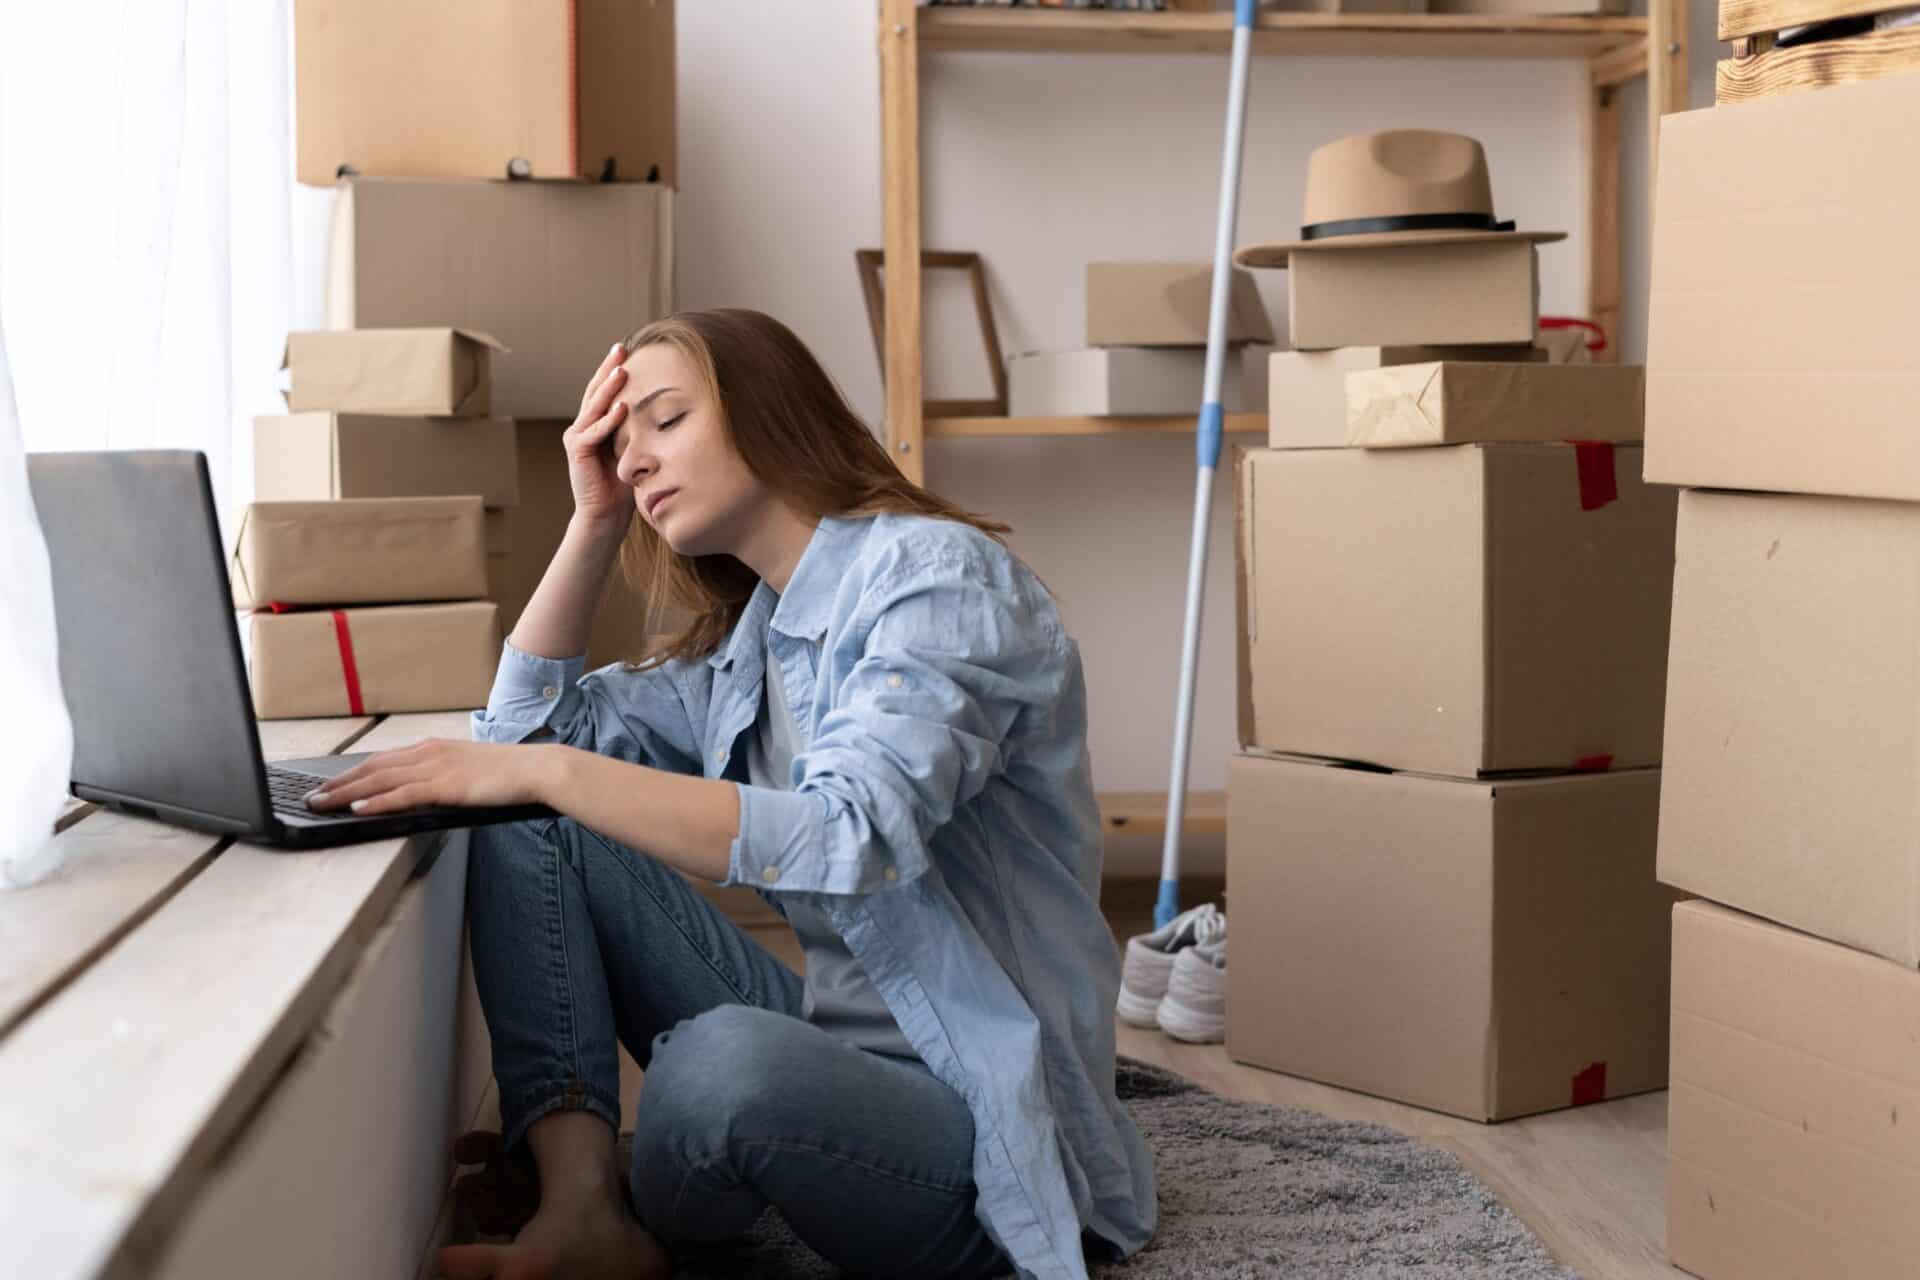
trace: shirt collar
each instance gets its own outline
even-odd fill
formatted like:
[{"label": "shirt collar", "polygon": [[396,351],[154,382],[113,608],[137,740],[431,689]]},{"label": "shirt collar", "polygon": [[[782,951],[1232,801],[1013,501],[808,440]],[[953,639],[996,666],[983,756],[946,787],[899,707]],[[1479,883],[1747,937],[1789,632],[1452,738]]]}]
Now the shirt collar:
[{"label": "shirt collar", "polygon": [[764,580],[758,583],[727,643],[707,659],[716,668],[731,665],[743,651],[765,646],[765,631],[770,628],[790,637],[819,640],[826,631],[836,590],[868,519],[825,516],[818,522],[784,592],[776,593]]}]

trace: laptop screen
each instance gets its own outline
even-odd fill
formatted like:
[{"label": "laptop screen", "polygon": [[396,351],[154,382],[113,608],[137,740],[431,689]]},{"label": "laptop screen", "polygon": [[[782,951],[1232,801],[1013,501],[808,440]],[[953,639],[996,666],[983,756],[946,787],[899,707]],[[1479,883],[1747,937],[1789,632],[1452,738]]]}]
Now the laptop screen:
[{"label": "laptop screen", "polygon": [[28,478],[51,563],[61,677],[76,744],[71,776],[77,795],[148,805],[164,816],[190,814],[238,829],[263,832],[270,824],[258,741],[205,457],[192,450],[28,454]]}]

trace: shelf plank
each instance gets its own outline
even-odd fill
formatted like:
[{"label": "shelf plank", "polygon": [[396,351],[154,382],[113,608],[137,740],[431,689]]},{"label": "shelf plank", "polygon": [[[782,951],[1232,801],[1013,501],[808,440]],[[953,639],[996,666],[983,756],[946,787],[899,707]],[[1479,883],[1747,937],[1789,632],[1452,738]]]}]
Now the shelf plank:
[{"label": "shelf plank", "polygon": [[[1162,792],[1103,792],[1098,795],[1103,831],[1111,835],[1163,835],[1166,828],[1167,794]],[[1184,835],[1223,835],[1226,830],[1226,797],[1224,792],[1198,791],[1189,790],[1182,824]]]},{"label": "shelf plank", "polygon": [[1782,49],[1774,49],[1751,57],[1720,60],[1716,65],[1716,106],[1747,101],[1788,92],[1909,72],[1920,67],[1920,26],[1866,32],[1855,36]]},{"label": "shelf plank", "polygon": [[[931,437],[1103,436],[1193,434],[1198,414],[1171,416],[966,417],[927,419],[924,432]],[[1237,413],[1225,415],[1224,428],[1225,433],[1264,433],[1269,426],[1266,413]]]},{"label": "shelf plank", "polygon": [[[1406,56],[1547,57],[1590,58],[1622,46],[1645,43],[1649,21],[1643,17],[1556,17],[1515,15],[1341,14],[1270,12],[1257,16],[1252,51],[1263,54],[1332,54]],[[1134,12],[930,7],[919,12],[919,47],[929,52],[1164,53],[1225,53],[1232,43],[1231,12]]]}]

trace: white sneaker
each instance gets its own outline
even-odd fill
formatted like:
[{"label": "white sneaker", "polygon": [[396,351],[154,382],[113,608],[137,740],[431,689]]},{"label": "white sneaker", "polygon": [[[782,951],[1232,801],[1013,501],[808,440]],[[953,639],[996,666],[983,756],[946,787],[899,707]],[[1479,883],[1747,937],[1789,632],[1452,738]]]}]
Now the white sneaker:
[{"label": "white sneaker", "polygon": [[1225,918],[1213,903],[1205,903],[1180,914],[1159,929],[1127,940],[1121,987],[1116,1006],[1118,1016],[1131,1026],[1150,1028],[1158,1025],[1157,1014],[1174,968],[1176,954],[1199,943],[1215,941],[1225,935]]},{"label": "white sneaker", "polygon": [[1193,1043],[1217,1043],[1223,1041],[1226,1027],[1226,984],[1227,940],[1224,934],[1217,941],[1199,944],[1180,952],[1175,958],[1166,993],[1158,1009],[1159,1026],[1172,1038]]}]

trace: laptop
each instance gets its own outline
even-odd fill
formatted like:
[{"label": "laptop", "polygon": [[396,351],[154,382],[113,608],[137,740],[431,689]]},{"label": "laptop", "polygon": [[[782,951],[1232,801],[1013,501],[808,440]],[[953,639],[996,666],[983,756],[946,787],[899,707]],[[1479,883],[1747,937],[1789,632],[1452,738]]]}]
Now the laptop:
[{"label": "laptop", "polygon": [[205,455],[194,450],[28,454],[28,479],[51,562],[60,672],[74,731],[71,794],[140,816],[271,845],[305,847],[337,845],[436,829],[556,816],[546,805],[417,809],[371,816],[307,810],[304,795],[371,753],[322,756],[265,764],[247,680]]}]

